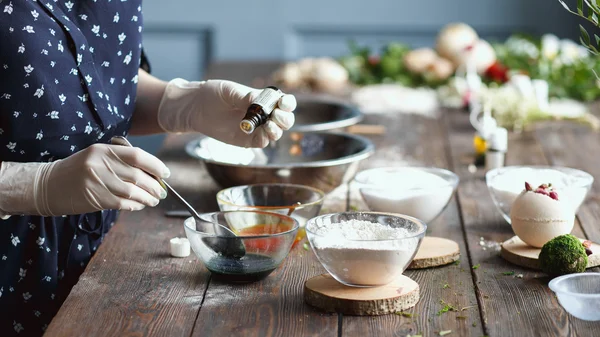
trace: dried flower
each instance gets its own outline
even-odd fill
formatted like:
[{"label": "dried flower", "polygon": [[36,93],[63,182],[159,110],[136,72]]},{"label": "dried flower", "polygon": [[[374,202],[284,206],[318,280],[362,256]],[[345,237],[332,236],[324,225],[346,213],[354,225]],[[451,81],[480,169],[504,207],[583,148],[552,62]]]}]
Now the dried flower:
[{"label": "dried flower", "polygon": [[528,182],[525,182],[525,187],[526,191],[531,191],[533,190],[531,186]]}]

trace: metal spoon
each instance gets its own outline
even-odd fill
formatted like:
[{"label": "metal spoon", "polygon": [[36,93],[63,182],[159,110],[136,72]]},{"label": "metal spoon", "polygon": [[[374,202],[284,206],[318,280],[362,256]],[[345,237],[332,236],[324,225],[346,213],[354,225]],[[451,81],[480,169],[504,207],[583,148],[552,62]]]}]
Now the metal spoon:
[{"label": "metal spoon", "polygon": [[[196,220],[197,225],[202,225],[202,231],[208,233],[212,233],[222,237],[203,237],[202,241],[214,251],[218,254],[239,259],[243,257],[246,253],[245,248],[241,239],[236,239],[237,235],[230,229],[220,224],[203,220],[193,207],[163,179],[156,177],[154,177],[163,187],[181,203]],[[111,139],[112,144],[132,147],[131,143],[124,137],[116,136]]]}]

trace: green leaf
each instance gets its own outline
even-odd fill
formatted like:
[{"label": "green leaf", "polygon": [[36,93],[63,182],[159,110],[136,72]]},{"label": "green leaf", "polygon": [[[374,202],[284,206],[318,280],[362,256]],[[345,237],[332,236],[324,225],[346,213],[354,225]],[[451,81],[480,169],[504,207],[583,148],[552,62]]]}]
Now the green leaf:
[{"label": "green leaf", "polygon": [[598,15],[595,13],[591,11],[589,12],[591,13],[589,17],[597,26],[599,23]]},{"label": "green leaf", "polygon": [[308,251],[309,250],[309,246],[307,242],[306,241],[303,245],[304,250]]},{"label": "green leaf", "polygon": [[585,28],[581,25],[579,25],[580,27],[581,37],[583,41],[582,42],[587,46],[591,45],[590,44],[590,37],[588,33]]},{"label": "green leaf", "polygon": [[584,16],[583,11],[583,0],[577,0],[577,12],[580,14],[578,15]]},{"label": "green leaf", "polygon": [[571,11],[567,4],[563,1],[562,0],[558,0],[561,4],[567,11]]}]

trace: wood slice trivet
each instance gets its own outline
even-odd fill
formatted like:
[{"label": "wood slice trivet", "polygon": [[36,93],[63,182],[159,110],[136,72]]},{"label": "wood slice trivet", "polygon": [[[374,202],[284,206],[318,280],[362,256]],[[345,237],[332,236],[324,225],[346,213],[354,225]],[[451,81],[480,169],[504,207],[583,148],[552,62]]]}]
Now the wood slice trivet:
[{"label": "wood slice trivet", "polygon": [[[521,240],[518,236],[514,236],[514,237],[502,243],[501,248],[501,256],[506,260],[514,264],[524,267],[539,270],[541,270],[538,258],[542,248],[536,248],[528,245]],[[592,243],[591,249],[593,253],[592,255],[588,256],[588,263],[587,268],[590,268],[600,266],[600,244]],[[583,239],[579,239],[580,241],[584,241]]]},{"label": "wood slice trivet", "polygon": [[344,285],[336,280],[329,274],[322,274],[306,281],[304,288],[304,298],[306,303],[312,306],[328,312],[342,313],[348,315],[382,315],[396,313],[413,307],[419,300],[419,285],[411,279],[401,274],[396,280],[385,286],[373,287],[352,287]]},{"label": "wood slice trivet", "polygon": [[415,257],[407,269],[421,269],[446,265],[457,261],[460,257],[460,252],[458,244],[454,241],[448,239],[437,237],[424,237]]}]

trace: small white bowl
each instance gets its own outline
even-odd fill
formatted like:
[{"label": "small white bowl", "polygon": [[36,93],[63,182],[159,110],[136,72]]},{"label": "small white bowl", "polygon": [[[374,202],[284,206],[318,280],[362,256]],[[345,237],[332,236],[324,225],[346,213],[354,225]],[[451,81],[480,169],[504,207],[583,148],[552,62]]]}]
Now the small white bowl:
[{"label": "small white bowl", "polygon": [[580,319],[588,321],[600,321],[600,273],[580,273],[564,275],[553,279],[549,283],[549,288],[555,292],[560,304],[572,315]]},{"label": "small white bowl", "polygon": [[[486,173],[486,183],[490,194],[494,203],[506,221],[511,224],[510,211],[515,200],[525,188],[524,184],[527,180],[534,188],[544,183],[551,183],[558,193],[560,198],[569,201],[574,209],[574,213],[576,213],[588,194],[594,180],[593,176],[586,172],[572,168],[553,166],[509,166],[491,170]],[[544,175],[549,176],[552,181],[545,181]]]},{"label": "small white bowl", "polygon": [[419,167],[385,167],[364,170],[358,173],[354,180],[363,199],[371,211],[404,214],[418,219],[428,224],[439,216],[448,204],[459,182],[459,177],[452,172],[441,168]]}]

